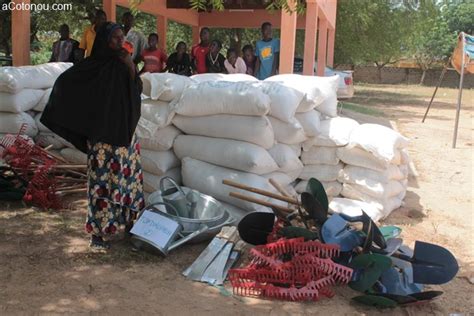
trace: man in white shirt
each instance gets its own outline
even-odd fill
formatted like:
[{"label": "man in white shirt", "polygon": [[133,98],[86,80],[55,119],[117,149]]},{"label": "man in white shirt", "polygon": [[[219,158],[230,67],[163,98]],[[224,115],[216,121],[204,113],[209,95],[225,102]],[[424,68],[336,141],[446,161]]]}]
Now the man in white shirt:
[{"label": "man in white shirt", "polygon": [[123,29],[125,36],[125,40],[133,45],[132,59],[136,65],[141,61],[141,57],[142,53],[145,48],[146,44],[146,39],[144,35],[138,30],[134,29],[134,16],[129,12],[125,12],[122,17]]}]

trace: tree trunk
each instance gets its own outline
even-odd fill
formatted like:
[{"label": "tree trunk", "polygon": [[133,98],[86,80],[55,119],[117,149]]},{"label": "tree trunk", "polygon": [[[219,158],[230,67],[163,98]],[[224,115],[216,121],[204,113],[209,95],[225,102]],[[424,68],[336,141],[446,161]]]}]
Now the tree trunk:
[{"label": "tree trunk", "polygon": [[428,69],[423,69],[422,71],[422,75],[420,80],[419,85],[423,85],[424,83],[425,78],[427,70]]},{"label": "tree trunk", "polygon": [[242,30],[239,28],[234,28],[233,31],[233,35],[231,38],[230,47],[236,49],[238,53],[239,55],[241,51],[242,41],[242,34],[241,36]]},{"label": "tree trunk", "polygon": [[378,65],[377,65],[378,81],[379,84],[383,83],[382,82],[382,72],[383,64],[382,66]]}]

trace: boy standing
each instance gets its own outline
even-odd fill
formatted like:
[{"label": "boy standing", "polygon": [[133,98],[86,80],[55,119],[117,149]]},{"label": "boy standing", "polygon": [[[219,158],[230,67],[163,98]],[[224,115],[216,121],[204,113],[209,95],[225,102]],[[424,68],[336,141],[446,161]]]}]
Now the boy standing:
[{"label": "boy standing", "polygon": [[255,68],[255,74],[258,79],[263,80],[267,78],[276,74],[278,68],[280,45],[280,39],[272,39],[272,25],[268,22],[264,22],[261,27],[262,36],[262,40],[257,41],[256,46],[256,56],[257,56]]},{"label": "boy standing", "polygon": [[200,32],[200,43],[192,47],[191,52],[191,56],[194,69],[196,74],[207,73],[206,60],[210,50],[210,31],[208,27],[203,27]]},{"label": "boy standing", "polygon": [[151,33],[148,38],[148,48],[144,49],[141,57],[144,62],[144,66],[141,72],[145,72],[156,73],[163,72],[165,64],[167,63],[167,56],[161,49],[157,48],[158,40],[158,34],[154,33]]}]

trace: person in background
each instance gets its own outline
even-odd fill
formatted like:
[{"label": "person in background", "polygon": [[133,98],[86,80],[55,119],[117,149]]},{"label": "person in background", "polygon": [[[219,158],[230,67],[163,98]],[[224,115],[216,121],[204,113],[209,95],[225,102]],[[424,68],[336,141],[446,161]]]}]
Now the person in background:
[{"label": "person in background", "polygon": [[136,65],[142,60],[142,54],[145,48],[146,44],[146,40],[144,35],[139,31],[134,28],[134,21],[135,23],[134,17],[131,12],[125,12],[122,17],[123,29],[125,36],[125,41],[133,45],[132,59]]},{"label": "person in background", "polygon": [[243,59],[245,63],[246,67],[246,74],[253,76],[255,76],[255,71],[254,73],[255,67],[256,59],[253,47],[253,46],[249,44],[244,46],[242,50],[243,54]]},{"label": "person in background", "polygon": [[171,73],[187,76],[191,76],[193,68],[190,57],[186,52],[187,48],[185,42],[182,41],[177,44],[176,48],[176,52],[173,53],[169,56],[166,68],[165,70]]},{"label": "person in background", "polygon": [[101,25],[105,23],[107,19],[105,11],[101,10],[97,10],[92,20],[92,25],[85,29],[79,45],[80,50],[76,58],[81,59],[90,56],[96,35],[96,32]]},{"label": "person in background", "polygon": [[49,62],[70,62],[75,63],[75,52],[79,46],[79,42],[75,40],[70,38],[70,32],[68,24],[61,24],[59,31],[60,35],[60,39],[54,42],[52,46],[52,54]]},{"label": "person in background", "polygon": [[267,78],[276,74],[278,68],[280,45],[280,39],[272,39],[272,25],[268,22],[264,22],[261,27],[262,36],[262,40],[257,41],[256,46],[256,59],[255,74],[258,79],[263,80]]},{"label": "person in background", "polygon": [[213,40],[211,43],[209,52],[206,57],[206,64],[207,72],[210,73],[228,73],[224,64],[225,62],[225,57],[219,52],[222,48],[222,43],[218,40]]},{"label": "person in background", "polygon": [[157,33],[151,33],[148,38],[148,48],[144,49],[142,55],[142,60],[144,61],[144,65],[140,73],[146,72],[155,73],[159,72],[163,72],[168,59],[167,55],[160,49],[157,46],[159,38]]},{"label": "person in background", "polygon": [[244,60],[240,57],[238,55],[236,50],[232,48],[231,48],[227,50],[227,58],[224,63],[226,69],[228,74],[234,74],[238,73],[245,74],[247,70],[246,64],[245,64]]},{"label": "person in background", "polygon": [[203,27],[200,32],[200,43],[192,47],[191,52],[191,56],[194,72],[198,74],[207,72],[206,61],[210,48],[210,31],[208,27]]},{"label": "person in background", "polygon": [[77,148],[87,154],[88,196],[88,210],[85,229],[91,236],[90,246],[97,249],[109,248],[108,244],[104,238],[118,232],[120,228],[131,229],[134,212],[139,212],[144,206],[143,179],[140,157],[140,146],[134,133],[140,117],[142,83],[129,53],[123,48],[124,34],[119,24],[107,22],[98,29],[93,49],[90,56],[62,73],[55,82],[51,95],[40,121],[57,134],[70,142]]}]

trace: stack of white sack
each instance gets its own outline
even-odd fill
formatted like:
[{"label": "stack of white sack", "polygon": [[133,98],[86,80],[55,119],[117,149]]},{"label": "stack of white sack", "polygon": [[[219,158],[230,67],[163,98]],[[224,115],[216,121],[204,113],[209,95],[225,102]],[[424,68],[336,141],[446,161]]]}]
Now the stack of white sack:
[{"label": "stack of white sack", "polygon": [[194,82],[188,77],[167,73],[146,73],[141,76],[143,83],[143,93],[146,97],[142,100],[141,113],[141,117],[136,131],[141,147],[141,161],[144,174],[144,191],[150,193],[160,189],[160,180],[165,176],[171,176],[179,185],[181,182],[181,174],[180,161],[176,156],[172,148],[175,140],[178,135],[182,134],[181,131],[171,124],[174,113],[171,108],[170,102],[180,98],[184,90]]},{"label": "stack of white sack", "polygon": [[342,192],[342,185],[338,180],[339,174],[344,167],[337,155],[337,150],[348,144],[352,130],[359,125],[355,120],[348,118],[336,117],[321,121],[320,134],[307,140],[303,145],[303,151],[301,157],[304,166],[303,171],[300,176],[301,181],[296,185],[296,191],[300,193],[306,190],[307,183],[310,178],[315,178],[321,181],[329,198],[337,196]]},{"label": "stack of white sack", "polygon": [[[295,151],[288,146],[275,143],[274,131],[267,115],[271,113],[282,114],[286,107],[291,106],[291,100],[284,94],[288,89],[278,84],[267,84],[262,82],[236,81],[224,81],[217,77],[218,81],[210,80],[202,80],[198,83],[191,85],[173,105],[176,115],[173,119],[173,124],[187,135],[177,136],[174,145],[174,151],[182,161],[183,184],[187,186],[248,211],[263,209],[255,204],[246,202],[229,196],[231,191],[242,192],[242,191],[222,184],[222,179],[230,179],[251,186],[276,192],[267,180],[272,177],[284,185],[290,184],[301,170],[302,166]],[[300,102],[297,98],[293,103],[293,109]],[[280,98],[286,102],[278,102]]]},{"label": "stack of white sack", "polygon": [[68,63],[49,63],[35,66],[5,67],[0,67],[0,134],[18,134],[23,125],[24,127],[23,133],[34,138],[38,133],[38,128],[34,118],[36,108],[45,96],[45,91],[52,87],[58,76],[73,64]]},{"label": "stack of white sack", "polygon": [[362,124],[354,129],[351,134],[348,146],[337,149],[337,156],[343,163],[347,164],[339,175],[338,180],[343,183],[342,196],[349,198],[366,202],[376,207],[381,213],[376,217],[385,218],[394,210],[400,207],[405,196],[408,182],[408,168],[409,158],[407,152],[408,140],[393,130],[382,125],[370,124]]}]

